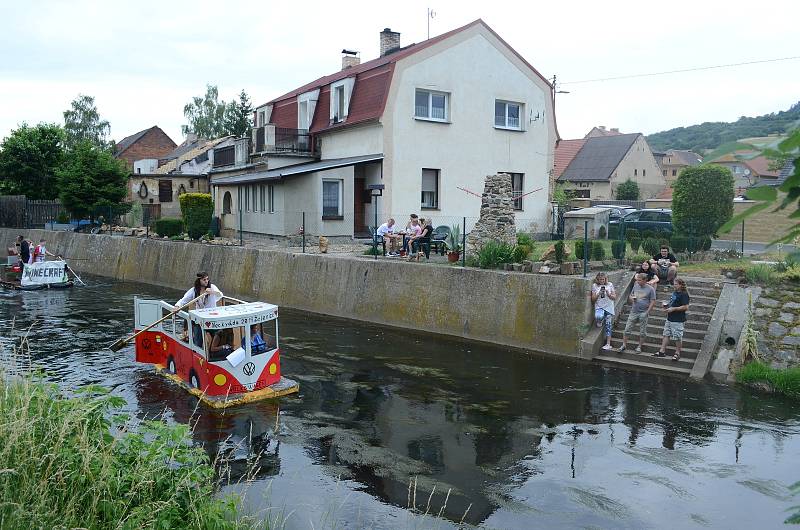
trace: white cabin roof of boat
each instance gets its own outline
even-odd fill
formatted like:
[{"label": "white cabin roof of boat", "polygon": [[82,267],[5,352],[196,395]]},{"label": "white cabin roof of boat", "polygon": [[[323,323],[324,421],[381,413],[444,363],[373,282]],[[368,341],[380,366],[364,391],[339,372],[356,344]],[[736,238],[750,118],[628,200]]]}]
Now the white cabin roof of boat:
[{"label": "white cabin roof of boat", "polygon": [[275,319],[278,315],[278,306],[263,302],[250,302],[247,303],[194,310],[189,311],[189,314],[204,323],[204,327],[208,329],[218,329],[255,324]]}]

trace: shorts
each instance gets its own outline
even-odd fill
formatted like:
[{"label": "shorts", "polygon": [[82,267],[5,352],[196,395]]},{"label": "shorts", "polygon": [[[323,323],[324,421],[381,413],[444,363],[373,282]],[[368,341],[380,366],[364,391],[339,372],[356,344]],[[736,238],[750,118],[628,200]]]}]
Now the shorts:
[{"label": "shorts", "polygon": [[673,322],[666,320],[663,331],[663,336],[678,341],[682,340],[684,332],[684,322]]},{"label": "shorts", "polygon": [[633,329],[638,320],[639,326],[639,332],[641,337],[645,337],[647,334],[646,329],[649,316],[649,312],[631,312],[628,317],[625,327],[624,333],[629,334]]}]

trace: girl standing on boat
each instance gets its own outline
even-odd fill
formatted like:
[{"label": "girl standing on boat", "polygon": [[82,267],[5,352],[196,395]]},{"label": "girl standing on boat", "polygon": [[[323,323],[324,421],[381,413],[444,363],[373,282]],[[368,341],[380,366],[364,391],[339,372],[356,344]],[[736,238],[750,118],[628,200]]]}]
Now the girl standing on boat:
[{"label": "girl standing on boat", "polygon": [[[194,299],[204,294],[204,296],[195,302],[195,309],[203,309],[217,306],[218,301],[223,298],[223,294],[216,285],[211,283],[208,273],[203,271],[197,273],[195,282],[193,287],[188,290],[180,300],[176,302],[175,306],[180,307],[188,303]],[[192,324],[194,343],[199,347],[203,347],[203,335],[201,327],[193,322]]]}]

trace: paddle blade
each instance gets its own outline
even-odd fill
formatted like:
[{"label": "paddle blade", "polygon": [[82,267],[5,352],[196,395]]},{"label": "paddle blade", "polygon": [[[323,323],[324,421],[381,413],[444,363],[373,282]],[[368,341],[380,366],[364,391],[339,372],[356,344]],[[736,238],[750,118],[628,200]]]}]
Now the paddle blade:
[{"label": "paddle blade", "polygon": [[122,338],[109,345],[107,348],[113,352],[117,352],[128,344],[130,340],[130,338]]}]

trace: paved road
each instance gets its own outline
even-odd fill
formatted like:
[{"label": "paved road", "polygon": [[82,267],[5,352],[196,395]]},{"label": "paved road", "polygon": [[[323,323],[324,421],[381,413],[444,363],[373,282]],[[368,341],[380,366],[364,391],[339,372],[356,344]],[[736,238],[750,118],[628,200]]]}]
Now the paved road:
[{"label": "paved road", "polygon": [[[762,254],[768,252],[778,252],[778,249],[776,245],[769,246],[767,243],[752,242],[744,241],[744,255],[751,255]],[[712,243],[712,249],[719,250],[727,250],[732,248],[738,251],[741,251],[741,241],[714,240]],[[784,254],[796,251],[798,247],[788,244],[783,244],[781,251]]]}]

